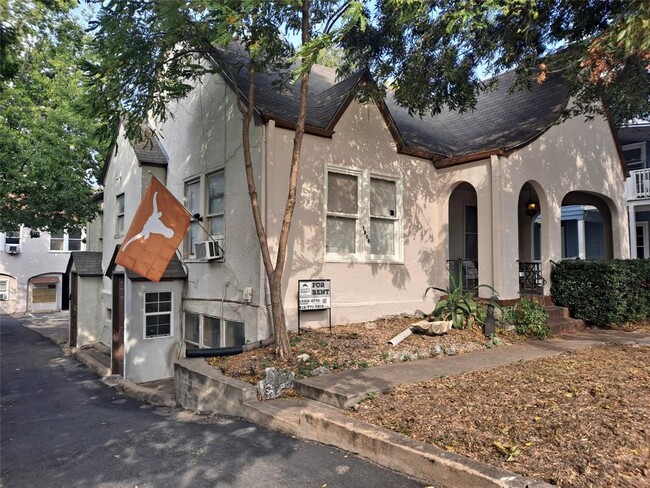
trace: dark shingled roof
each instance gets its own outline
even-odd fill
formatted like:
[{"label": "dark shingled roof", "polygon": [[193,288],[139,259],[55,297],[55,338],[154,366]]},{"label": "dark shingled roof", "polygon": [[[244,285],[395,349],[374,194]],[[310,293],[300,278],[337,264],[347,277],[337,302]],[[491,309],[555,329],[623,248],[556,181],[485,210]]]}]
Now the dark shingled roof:
[{"label": "dark shingled roof", "polygon": [[66,270],[66,274],[70,273],[74,264],[75,272],[78,276],[87,277],[97,276],[101,277],[103,274],[101,267],[102,259],[102,252],[78,251],[73,251],[70,255]]},{"label": "dark shingled roof", "polygon": [[142,141],[137,143],[131,142],[133,148],[140,165],[147,164],[162,165],[166,165],[168,161],[167,157],[162,147],[158,138],[148,125],[142,128],[144,136]]},{"label": "dark shingled roof", "polygon": [[[532,83],[531,88],[518,89],[508,93],[515,79],[515,72],[509,72],[497,77],[499,83],[495,89],[482,92],[479,96],[474,110],[463,113],[444,111],[439,115],[422,117],[409,115],[408,110],[398,106],[389,92],[382,108],[399,135],[398,145],[433,155],[440,159],[467,156],[493,150],[511,150],[526,144],[540,135],[556,121],[568,100],[568,90],[560,75],[552,75],[542,84]],[[340,113],[354,96],[358,85],[367,72],[362,70],[337,83],[335,70],[315,65],[310,76],[306,126],[311,128],[332,131]],[[300,83],[285,84],[283,91],[278,91],[275,86],[287,73],[256,74],[256,108],[264,118],[294,123],[297,119]],[[231,73],[241,93],[248,94],[248,74],[246,70],[246,58],[237,54]]]},{"label": "dark shingled roof", "polygon": [[[160,281],[183,279],[187,278],[187,273],[185,271],[181,262],[175,253]],[[111,279],[116,266],[115,260],[119,249],[119,244],[115,249],[108,266],[106,273],[104,274]],[[126,274],[129,279],[135,281],[148,281],[147,279],[130,270],[126,270]]]}]

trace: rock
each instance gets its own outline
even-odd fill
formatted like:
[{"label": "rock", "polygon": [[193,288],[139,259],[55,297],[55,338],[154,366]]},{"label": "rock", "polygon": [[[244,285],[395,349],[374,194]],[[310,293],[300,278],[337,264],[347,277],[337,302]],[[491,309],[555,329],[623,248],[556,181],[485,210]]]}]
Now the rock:
[{"label": "rock", "polygon": [[374,330],[378,327],[377,326],[375,322],[369,322],[365,324],[365,328],[368,330]]},{"label": "rock", "polygon": [[277,370],[277,368],[270,367],[265,369],[266,378],[259,381],[257,387],[258,395],[261,399],[268,400],[278,398],[284,391],[293,387],[294,377],[294,373],[287,370]]},{"label": "rock", "polygon": [[299,362],[306,363],[310,358],[309,354],[305,353],[298,355],[296,358]]},{"label": "rock", "polygon": [[434,321],[422,320],[412,325],[414,332],[422,333],[422,334],[434,336],[435,335],[440,335],[448,333],[452,328],[452,321]]},{"label": "rock", "polygon": [[445,350],[446,355],[449,356],[454,356],[458,354],[457,351],[457,349],[455,345],[449,345]]},{"label": "rock", "polygon": [[498,325],[499,328],[506,331],[515,331],[516,327],[514,325],[505,323],[502,323]]},{"label": "rock", "polygon": [[427,315],[422,311],[418,309],[414,312],[413,316],[414,318],[419,319],[424,319]]},{"label": "rock", "polygon": [[320,376],[325,375],[331,373],[330,369],[324,366],[321,366],[311,371],[311,376]]},{"label": "rock", "polygon": [[433,347],[433,352],[437,355],[439,355],[443,353],[443,350],[441,346],[437,344]]}]

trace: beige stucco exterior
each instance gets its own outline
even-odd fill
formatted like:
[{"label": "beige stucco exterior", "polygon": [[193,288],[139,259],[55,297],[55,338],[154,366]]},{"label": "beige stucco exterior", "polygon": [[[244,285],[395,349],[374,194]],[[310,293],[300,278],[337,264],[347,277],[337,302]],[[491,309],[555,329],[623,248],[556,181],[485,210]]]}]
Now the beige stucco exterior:
[{"label": "beige stucco exterior", "polygon": [[[377,105],[352,102],[339,119],[331,138],[306,133],[303,141],[297,203],[290,233],[283,287],[287,326],[294,331],[298,325],[297,294],[298,280],[319,278],[332,280],[332,324],[370,321],[386,315],[432,310],[434,297],[423,295],[428,286],[446,287],[449,282],[447,260],[463,257],[462,207],[467,204],[476,206],[478,221],[478,282],[495,288],[503,300],[519,298],[518,260],[531,259],[530,231],[533,220],[523,212],[523,184],[531,185],[541,206],[542,232],[541,243],[543,276],[550,282],[550,260],[560,260],[560,213],[563,202],[572,191],[599,205],[611,218],[608,243],[612,257],[628,257],[624,178],[613,137],[606,121],[573,119],[552,127],[525,146],[513,152],[440,169],[430,160],[398,153],[397,146]],[[271,335],[266,285],[245,177],[241,133],[241,118],[232,89],[216,76],[197,86],[188,97],[169,108],[174,116],[156,126],[168,159],[168,168],[140,166],[131,145],[120,135],[105,177],[102,239],[103,269],[107,268],[115,247],[124,236],[116,235],[116,196],[125,194],[125,231],[131,221],[152,172],[182,202],[187,182],[198,181],[203,200],[201,216],[205,217],[206,176],[223,170],[225,182],[225,205],[224,260],[208,262],[184,256],[183,265],[188,279],[158,283],[126,280],[125,375],[139,382],[171,376],[173,360],[184,355],[185,313],[245,324],[245,341],[257,341]],[[390,258],[376,259],[367,254],[339,255],[326,253],[326,232],[328,169],[355,174],[363,186],[371,176],[395,181],[397,222],[396,254]],[[294,132],[257,119],[251,131],[251,148],[259,200],[272,254],[275,254],[285,206]],[[144,339],[143,293],[168,289],[174,293],[173,326],[170,338]],[[111,279],[103,277],[101,314],[102,330],[110,329]],[[302,313],[302,325],[326,326],[327,312]],[[356,239],[363,239],[361,220],[355,229]],[[250,301],[244,298],[245,289],[253,289]],[[485,288],[481,293],[488,297],[492,292]],[[359,207],[369,207],[361,197]]]}]

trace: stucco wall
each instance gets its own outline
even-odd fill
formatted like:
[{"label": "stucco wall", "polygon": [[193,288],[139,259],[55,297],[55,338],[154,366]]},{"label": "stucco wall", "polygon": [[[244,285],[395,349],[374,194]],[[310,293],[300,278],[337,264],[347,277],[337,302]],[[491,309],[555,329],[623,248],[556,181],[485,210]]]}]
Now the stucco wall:
[{"label": "stucco wall", "polygon": [[[49,233],[43,231],[38,238],[30,238],[30,229],[22,226],[20,240],[21,250],[20,254],[9,254],[4,252],[4,245],[0,250],[0,275],[7,275],[13,277],[15,281],[11,290],[8,301],[0,301],[0,309],[2,313],[15,314],[24,313],[28,311],[46,311],[61,310],[62,282],[57,283],[57,302],[53,305],[30,304],[30,291],[29,279],[36,276],[53,274],[57,274],[61,278],[66,268],[70,254],[69,252],[50,251],[50,240]],[[4,244],[4,238],[0,239],[0,244]]]},{"label": "stucco wall", "polygon": [[[442,243],[436,236],[435,203],[436,172],[431,162],[413,157],[397,154],[393,139],[377,107],[353,102],[337,124],[335,133],[331,139],[308,135],[304,136],[297,204],[293,220],[284,285],[288,327],[297,328],[297,287],[299,279],[328,278],[332,280],[332,320],[334,324],[371,320],[379,316],[402,312],[413,312],[417,309],[428,310],[432,308],[431,298],[423,299],[423,293],[428,285],[445,285],[445,278],[437,261]],[[403,192],[401,227],[404,259],[399,263],[377,262],[328,262],[325,255],[326,169],[328,165],[340,168],[367,170],[374,174],[396,177],[401,181]],[[272,242],[276,245],[285,204],[293,135],[292,131],[275,128],[268,171],[269,207],[269,221],[273,223],[269,230]],[[326,324],[326,313],[303,313],[302,321],[308,322],[312,317],[322,325]]]},{"label": "stucco wall", "polygon": [[[158,127],[163,137],[162,142],[169,157],[169,166],[167,186],[179,200],[183,200],[185,182],[199,178],[204,196],[205,176],[223,168],[225,177],[225,259],[221,262],[205,262],[185,260],[188,276],[183,307],[188,311],[246,323],[246,339],[253,341],[268,337],[270,330],[267,324],[263,280],[260,270],[260,252],[253,221],[246,180],[242,146],[241,117],[234,94],[221,78],[214,76],[201,84],[185,99],[169,107],[174,116]],[[251,148],[260,203],[264,207],[264,187],[260,161],[264,149],[263,126],[256,124],[251,127]],[[245,287],[253,287],[253,296],[250,304],[242,302],[242,294]],[[208,227],[207,219],[203,219],[203,226]]]}]

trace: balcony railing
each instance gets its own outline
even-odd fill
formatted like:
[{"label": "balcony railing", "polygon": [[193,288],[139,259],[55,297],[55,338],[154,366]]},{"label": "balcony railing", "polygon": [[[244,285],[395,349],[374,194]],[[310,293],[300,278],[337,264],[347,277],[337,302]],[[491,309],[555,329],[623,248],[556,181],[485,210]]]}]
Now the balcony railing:
[{"label": "balcony railing", "polygon": [[630,171],[630,176],[627,180],[627,200],[650,199],[650,168]]}]

